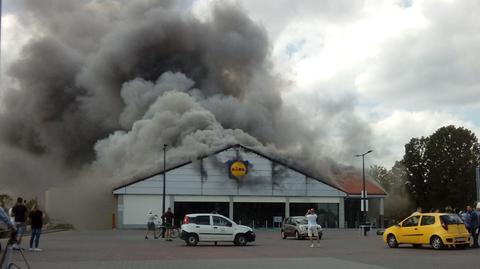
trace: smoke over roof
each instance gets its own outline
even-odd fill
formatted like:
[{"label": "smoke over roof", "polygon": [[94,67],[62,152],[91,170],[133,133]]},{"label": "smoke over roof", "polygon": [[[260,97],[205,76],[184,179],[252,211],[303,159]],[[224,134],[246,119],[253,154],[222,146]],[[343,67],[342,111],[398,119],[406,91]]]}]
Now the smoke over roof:
[{"label": "smoke over roof", "polygon": [[[163,144],[169,145],[167,164],[171,165],[194,158],[226,145],[239,143],[284,158],[289,158],[324,176],[328,175],[335,163],[322,154],[324,145],[318,140],[320,126],[311,126],[297,109],[284,105],[280,92],[288,86],[279,74],[273,74],[270,59],[270,46],[265,29],[255,23],[235,5],[220,3],[214,6],[211,18],[203,22],[170,1],[76,1],[54,0],[44,1],[22,0],[20,5],[24,11],[23,22],[35,26],[37,33],[22,50],[21,56],[9,68],[8,75],[15,80],[16,85],[5,85],[0,116],[0,142],[3,154],[0,160],[0,179],[8,191],[34,193],[52,187],[80,181],[97,173],[113,181],[160,167]],[[369,133],[355,117],[348,116],[344,119],[353,123],[345,136],[355,141],[352,134],[362,133],[368,139]],[[325,114],[318,118],[329,119],[329,113],[336,115],[350,108],[339,105],[337,110],[325,109]]]}]

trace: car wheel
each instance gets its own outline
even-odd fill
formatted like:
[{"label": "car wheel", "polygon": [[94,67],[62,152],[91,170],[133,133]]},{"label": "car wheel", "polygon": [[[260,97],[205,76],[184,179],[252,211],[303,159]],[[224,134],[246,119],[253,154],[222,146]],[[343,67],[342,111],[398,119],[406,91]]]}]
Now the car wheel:
[{"label": "car wheel", "polygon": [[197,245],[199,240],[198,239],[197,235],[193,234],[188,234],[186,237],[185,241],[188,246],[195,246]]},{"label": "car wheel", "polygon": [[412,244],[414,248],[419,248],[423,245],[420,244]]},{"label": "car wheel", "polygon": [[285,232],[284,232],[282,229],[281,234],[282,239],[286,239],[286,237],[287,237]]},{"label": "car wheel", "polygon": [[302,238],[302,236],[297,232],[299,231],[295,231],[295,237],[297,240],[301,240]]},{"label": "car wheel", "polygon": [[235,237],[234,244],[238,246],[244,246],[248,243],[247,242],[245,235],[241,234],[240,234]]},{"label": "car wheel", "polygon": [[398,243],[394,235],[393,234],[389,234],[391,235],[388,235],[387,239],[387,243],[390,248],[396,248],[398,247]]},{"label": "car wheel", "polygon": [[436,236],[433,236],[430,241],[432,248],[436,250],[442,249],[444,245],[443,246],[443,242],[440,237]]}]

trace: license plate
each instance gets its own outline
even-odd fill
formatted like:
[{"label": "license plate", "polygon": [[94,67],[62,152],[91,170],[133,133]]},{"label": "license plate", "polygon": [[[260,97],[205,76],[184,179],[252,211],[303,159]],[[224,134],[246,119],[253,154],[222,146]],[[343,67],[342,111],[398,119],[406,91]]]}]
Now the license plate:
[{"label": "license plate", "polygon": [[455,242],[461,242],[459,243],[463,242],[466,242],[465,238],[457,238],[456,237]]}]

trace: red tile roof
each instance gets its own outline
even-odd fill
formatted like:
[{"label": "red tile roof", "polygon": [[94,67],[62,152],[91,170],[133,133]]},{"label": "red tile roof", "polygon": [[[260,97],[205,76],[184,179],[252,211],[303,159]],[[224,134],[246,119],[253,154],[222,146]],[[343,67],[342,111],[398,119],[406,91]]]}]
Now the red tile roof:
[{"label": "red tile roof", "polygon": [[[335,178],[335,182],[338,186],[341,189],[345,192],[351,195],[361,195],[363,188],[363,183],[362,176],[357,174],[348,174],[346,175],[342,175]],[[367,192],[367,195],[385,195],[387,194],[383,188],[377,183],[369,180],[365,180],[365,188]]]}]

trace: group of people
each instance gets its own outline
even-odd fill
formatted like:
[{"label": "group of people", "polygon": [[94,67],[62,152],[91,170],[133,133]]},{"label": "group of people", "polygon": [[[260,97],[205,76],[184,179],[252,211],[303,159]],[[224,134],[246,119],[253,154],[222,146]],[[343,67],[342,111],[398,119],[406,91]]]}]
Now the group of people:
[{"label": "group of people", "polygon": [[[458,214],[465,224],[466,227],[472,238],[473,242],[471,246],[473,248],[479,248],[478,240],[480,233],[480,204],[478,204],[475,211],[472,206],[469,205],[465,207],[465,210],[459,210],[454,209],[453,210],[451,206],[447,206],[444,211],[446,213],[454,213]],[[411,215],[414,215],[422,213],[422,208],[420,207]],[[439,213],[440,211],[439,209],[431,210],[431,212],[435,213]]]},{"label": "group of people", "polygon": [[464,222],[473,240],[472,248],[479,248],[478,239],[480,232],[480,209],[478,206],[475,211],[471,206],[467,206],[465,211],[461,211],[459,214],[462,219]]},{"label": "group of people", "polygon": [[30,251],[43,251],[39,247],[39,241],[43,226],[44,213],[39,209],[37,204],[34,204],[32,210],[27,209],[26,202],[23,198],[19,197],[15,205],[9,210],[8,216],[4,209],[0,207],[0,220],[7,225],[8,228],[11,232],[16,234],[16,238],[15,236],[16,243],[13,247],[14,250],[19,250],[21,247],[22,238],[26,231],[28,221],[30,221],[31,226]]},{"label": "group of people", "polygon": [[[170,208],[168,208],[166,212],[161,216],[161,219],[163,224],[162,235],[165,239],[167,241],[172,241],[171,237],[173,226],[174,219],[174,215]],[[160,233],[157,237],[157,233],[156,224],[159,220],[158,215],[154,214],[152,210],[149,210],[147,214],[147,230],[145,235],[145,239],[149,239],[148,236],[150,232],[153,232],[154,239],[158,239],[160,237]]]}]

